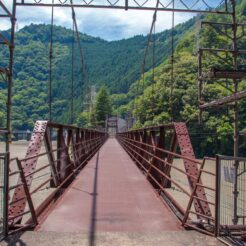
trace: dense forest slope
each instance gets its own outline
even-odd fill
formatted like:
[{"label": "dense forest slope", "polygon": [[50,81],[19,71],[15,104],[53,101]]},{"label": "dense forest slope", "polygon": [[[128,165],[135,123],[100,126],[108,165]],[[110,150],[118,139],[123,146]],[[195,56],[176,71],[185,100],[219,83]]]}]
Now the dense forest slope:
[{"label": "dense forest slope", "polygon": [[[132,38],[117,41],[109,42],[80,33],[81,43],[83,50],[86,69],[86,74],[81,75],[80,64],[80,59],[78,49],[78,44],[75,43],[75,60],[74,64],[75,96],[75,119],[80,112],[84,110],[84,102],[89,85],[96,85],[98,89],[102,84],[106,84],[111,93],[127,93],[131,85],[140,77],[141,65],[147,40],[147,36],[136,36]],[[49,55],[50,35],[50,25],[36,25],[32,24],[16,32],[15,51],[14,77],[13,118],[13,129],[20,129],[32,128],[34,122],[38,119],[47,119],[48,108]],[[53,96],[53,120],[64,123],[69,123],[71,91],[71,65],[73,34],[72,30],[63,27],[55,26],[53,40],[53,74],[52,78]],[[156,64],[158,65],[167,58],[170,53],[170,43],[171,31],[169,30],[155,35],[156,45]],[[196,19],[192,19],[184,24],[178,25],[175,29],[175,44],[194,23]],[[0,65],[5,66],[8,60],[8,51],[1,46],[0,55],[1,58]],[[5,94],[2,89],[0,92],[0,109],[1,119],[4,118]],[[145,67],[146,71],[150,68],[152,59],[148,55]],[[6,85],[0,81],[0,88],[4,89]]]},{"label": "dense forest slope", "polygon": [[[152,70],[144,74],[145,80],[137,80],[131,87],[127,95],[113,95],[114,107],[114,111],[121,115],[133,115],[137,121],[135,127],[139,127],[167,123],[171,121],[184,121],[188,124],[195,147],[199,149],[199,155],[209,154],[212,155],[216,153],[232,154],[233,144],[233,120],[234,114],[232,105],[214,108],[204,111],[203,116],[203,124],[198,126],[198,103],[197,94],[198,90],[197,83],[198,59],[197,55],[198,45],[202,47],[227,48],[231,48],[231,42],[212,28],[206,28],[201,31],[197,22],[192,29],[188,31],[179,42],[175,50],[174,59],[174,80],[172,84],[171,79],[171,67],[170,60],[166,60],[161,64],[155,68],[154,83]],[[207,102],[231,94],[231,92],[224,88],[227,82],[223,84],[216,83],[207,79],[205,89],[205,101]],[[214,56],[205,57],[204,62],[207,68],[216,67],[227,68],[224,66],[231,66]],[[243,100],[239,102],[240,110],[239,115],[240,127],[240,131],[246,131],[246,102]],[[237,12],[238,23],[245,23],[246,19],[246,1],[238,1]],[[231,22],[230,17],[210,15],[203,17],[205,21],[224,22]],[[238,49],[242,49],[246,50],[246,34],[238,43]],[[240,143],[240,153],[245,155],[245,139],[241,136]],[[239,85],[239,91],[246,88],[246,81],[241,81]],[[228,85],[229,89],[233,90],[233,86],[232,81],[228,81]],[[228,59],[229,64],[232,58],[223,53],[224,59]],[[241,65],[245,67],[245,55],[241,60]],[[238,37],[242,34],[239,28]],[[132,98],[130,102],[125,99]],[[229,28],[228,35],[231,35]]]}]

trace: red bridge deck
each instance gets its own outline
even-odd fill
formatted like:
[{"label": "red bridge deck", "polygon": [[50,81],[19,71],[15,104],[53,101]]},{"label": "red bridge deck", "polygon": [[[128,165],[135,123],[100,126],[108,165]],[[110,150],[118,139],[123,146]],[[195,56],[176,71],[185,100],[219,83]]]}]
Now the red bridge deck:
[{"label": "red bridge deck", "polygon": [[178,231],[182,230],[178,222],[172,213],[160,200],[144,176],[116,140],[111,138],[104,145],[100,150],[90,161],[77,177],[47,217],[41,224],[38,229],[40,231],[77,232],[92,233],[97,232],[143,232]]}]

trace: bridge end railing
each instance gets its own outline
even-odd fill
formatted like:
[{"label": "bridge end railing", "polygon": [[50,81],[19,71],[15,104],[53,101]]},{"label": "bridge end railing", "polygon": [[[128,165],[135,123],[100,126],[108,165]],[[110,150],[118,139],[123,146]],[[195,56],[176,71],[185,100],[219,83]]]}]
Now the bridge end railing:
[{"label": "bridge end railing", "polygon": [[87,163],[101,147],[108,137],[107,133],[89,129],[80,128],[72,126],[58,124],[46,121],[37,121],[34,128],[31,139],[28,145],[26,154],[24,158],[15,158],[10,161],[8,174],[7,194],[8,199],[5,199],[7,204],[5,206],[7,215],[5,221],[10,232],[11,233],[28,228],[32,228],[36,226],[42,218],[51,203],[57,199],[63,191],[74,179],[78,173]]},{"label": "bridge end railing", "polygon": [[186,227],[192,228],[210,235],[215,235],[215,199],[216,195],[215,182],[216,176],[215,159],[211,158],[204,158],[204,160],[196,160],[186,125],[181,122],[129,131],[117,134],[117,138],[119,142],[143,173],[163,200],[173,211],[179,219],[181,224]]}]

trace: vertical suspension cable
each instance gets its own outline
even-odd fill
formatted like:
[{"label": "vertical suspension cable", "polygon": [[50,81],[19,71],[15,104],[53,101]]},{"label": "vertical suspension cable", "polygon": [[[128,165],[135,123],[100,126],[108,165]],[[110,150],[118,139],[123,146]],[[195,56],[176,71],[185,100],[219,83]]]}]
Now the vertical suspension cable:
[{"label": "vertical suspension cable", "polygon": [[[49,59],[49,121],[52,121],[52,68],[53,50],[53,37],[54,19],[54,6],[52,5],[51,18],[50,38],[50,42]],[[54,4],[54,0],[52,0],[52,4],[53,4]]]},{"label": "vertical suspension cable", "polygon": [[[172,11],[172,23],[171,40],[171,66],[170,77],[171,83],[170,100],[170,114],[172,122],[174,120],[173,115],[173,97],[174,81],[174,34],[175,18],[175,13],[176,12]],[[173,1],[173,11],[175,5],[174,0]]]},{"label": "vertical suspension cable", "polygon": [[74,122],[74,45],[75,37],[74,39],[75,33],[75,27],[74,18],[73,21],[73,25],[72,38],[72,42],[71,59],[71,110],[70,123],[73,124]]},{"label": "vertical suspension cable", "polygon": [[[156,5],[155,12],[154,10],[153,18],[151,26],[150,31],[148,38],[147,43],[144,54],[144,56],[141,68],[142,76],[142,94],[144,93],[145,85],[145,79],[144,75],[145,69],[145,65],[148,52],[151,40],[152,35],[154,28],[156,20],[157,12],[160,1],[161,0],[157,0]],[[138,95],[139,88],[138,88],[140,83],[137,83],[137,93]],[[136,99],[136,97],[133,102],[134,104],[134,108],[135,110]]]},{"label": "vertical suspension cable", "polygon": [[[144,82],[145,78],[144,73],[144,64],[142,64],[141,69],[141,76],[140,78],[137,82],[136,95],[133,101],[133,107],[135,114],[136,115],[132,114],[134,115],[132,116],[136,118],[136,122],[137,120],[137,111],[136,113],[137,107],[137,98],[139,95],[139,90],[141,95],[142,94],[143,96],[144,90]],[[140,92],[139,88],[141,85],[141,80],[142,82],[142,89]]]},{"label": "vertical suspension cable", "polygon": [[[83,95],[83,86],[85,81],[86,84],[90,84],[88,74],[84,61],[84,57],[82,48],[81,43],[78,27],[76,19],[76,16],[73,4],[73,0],[70,0],[71,7],[72,13],[72,17],[74,25],[74,29],[76,36],[76,38],[78,46],[80,58],[81,68],[81,95]],[[83,82],[83,77],[84,79],[85,80]]]},{"label": "vertical suspension cable", "polygon": [[202,123],[203,119],[203,110],[199,107],[203,102],[203,87],[202,70],[202,66],[203,66],[202,62],[202,58],[203,54],[200,43],[201,37],[201,21],[200,24],[200,30],[198,30],[197,47],[198,54],[197,52],[198,58],[198,63],[197,72],[198,84],[197,82],[198,90],[198,96],[197,94],[198,102],[198,123],[199,127]]},{"label": "vertical suspension cable", "polygon": [[142,64],[142,70],[141,68],[142,72],[142,95],[144,93],[145,85],[145,63]]},{"label": "vertical suspension cable", "polygon": [[[153,43],[152,58],[152,82],[153,82],[154,82],[155,78],[155,59],[156,61],[155,56],[155,24],[154,22],[153,35]],[[152,83],[152,91],[153,89],[153,83]]]},{"label": "vertical suspension cable", "polygon": [[141,82],[137,81],[136,95],[133,101],[133,110],[134,114],[133,112],[133,118],[137,118],[138,117],[134,117],[137,116],[136,107],[138,94],[139,92],[139,83]]},{"label": "vertical suspension cable", "polygon": [[152,40],[153,42],[152,57],[152,83],[151,87],[152,101],[152,108],[153,120],[154,118],[154,106],[155,108],[154,101],[154,91],[155,75],[155,67],[156,63],[155,65],[156,60],[155,53],[155,28],[156,26],[154,21],[153,32],[153,36]]}]

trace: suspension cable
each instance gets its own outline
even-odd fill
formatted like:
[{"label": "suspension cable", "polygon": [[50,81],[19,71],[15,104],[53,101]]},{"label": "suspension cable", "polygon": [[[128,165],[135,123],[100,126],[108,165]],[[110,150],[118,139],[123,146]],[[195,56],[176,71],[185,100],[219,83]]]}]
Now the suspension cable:
[{"label": "suspension cable", "polygon": [[78,27],[76,19],[76,16],[73,4],[73,0],[70,0],[72,12],[72,16],[74,24],[76,36],[78,44],[80,56],[80,60],[81,64],[82,74],[86,75],[85,74],[85,70],[84,57],[82,48],[81,43]]},{"label": "suspension cable", "polygon": [[81,45],[81,41],[79,32],[77,23],[76,16],[73,4],[73,0],[70,0],[72,13],[72,17],[74,25],[75,32],[78,45],[80,57],[81,69],[81,87],[82,91],[81,94],[83,94],[83,78],[85,78],[85,82],[88,84],[89,84],[89,80],[84,61],[84,57],[83,50]]},{"label": "suspension cable", "polygon": [[[161,0],[157,0],[156,7],[154,12],[151,26],[150,31],[148,37],[146,48],[145,48],[143,61],[141,66],[142,82],[142,93],[144,93],[145,81],[144,72],[145,74],[145,68],[146,60],[149,48],[151,42],[151,38],[154,30],[155,29],[155,25],[157,14],[158,8],[160,1]],[[134,105],[133,106],[134,110],[136,110],[136,100],[137,99],[135,98],[133,102]],[[138,81],[137,86],[137,94],[136,96],[137,98],[138,94],[139,90],[139,85],[140,83]],[[153,70],[154,72],[154,69]]]},{"label": "suspension cable", "polygon": [[157,0],[155,11],[153,15],[153,18],[149,34],[146,47],[145,49],[144,56],[142,64],[142,72],[144,73],[146,61],[147,56],[149,47],[151,42],[151,38],[154,30],[155,24],[157,18],[157,14],[159,3],[161,1]]},{"label": "suspension cable", "polygon": [[156,26],[154,22],[153,33],[153,42],[152,57],[152,82],[151,89],[152,101],[151,99],[152,103],[152,109],[153,119],[154,117],[154,110],[155,106],[154,99],[154,90],[155,74],[156,57],[154,56],[156,56],[155,47],[155,28]]},{"label": "suspension cable", "polygon": [[[49,59],[49,121],[52,121],[52,69],[53,51],[53,37],[54,19],[54,6],[52,5],[51,18],[50,38],[50,42]],[[54,4],[54,0],[52,0],[52,4],[53,4]]]},{"label": "suspension cable", "polygon": [[[173,115],[173,97],[174,81],[174,36],[175,20],[175,13],[176,12],[172,11],[172,23],[171,40],[171,67],[170,76],[171,84],[170,99],[170,103],[169,101],[170,107],[170,111],[171,121],[173,121],[174,120]],[[174,3],[174,0],[173,1],[173,10],[175,5]]]},{"label": "suspension cable", "polygon": [[[156,56],[155,51],[155,24],[154,22],[153,35],[153,43],[152,58],[152,82],[154,82],[155,78],[155,65],[156,59],[155,54]],[[152,84],[153,86],[153,83]]]},{"label": "suspension cable", "polygon": [[73,124],[74,122],[74,44],[75,40],[74,38],[75,34],[74,21],[73,19],[73,25],[72,38],[72,42],[71,59],[71,110],[70,123]]}]

